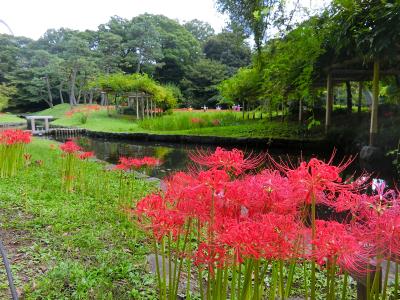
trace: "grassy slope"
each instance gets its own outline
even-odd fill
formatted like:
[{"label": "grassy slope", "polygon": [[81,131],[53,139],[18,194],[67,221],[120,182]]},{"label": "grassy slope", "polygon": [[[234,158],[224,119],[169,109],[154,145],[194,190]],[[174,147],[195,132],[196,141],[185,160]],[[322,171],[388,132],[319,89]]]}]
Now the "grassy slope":
[{"label": "grassy slope", "polygon": [[[130,118],[117,116],[112,111],[112,117],[109,117],[106,110],[91,112],[85,124],[81,122],[82,114],[76,113],[72,116],[67,116],[66,112],[70,109],[69,105],[65,104],[56,106],[52,109],[48,109],[37,114],[40,115],[52,115],[57,118],[52,124],[56,125],[80,127],[96,131],[113,132],[145,132],[159,134],[205,135],[210,135],[232,137],[251,137],[268,138],[273,137],[297,139],[302,138],[301,131],[297,123],[283,123],[279,121],[255,120],[248,120],[240,122],[236,125],[226,126],[219,126],[207,127],[199,129],[164,131],[147,130],[140,127]],[[174,114],[180,114],[183,112],[178,112]]]},{"label": "grassy slope", "polygon": [[[150,252],[143,244],[143,237],[121,211],[121,207],[117,200],[118,176],[112,172],[105,172],[103,166],[94,162],[88,162],[86,168],[87,187],[84,192],[68,194],[61,191],[59,150],[49,150],[50,141],[36,140],[29,146],[28,152],[32,153],[32,161],[43,160],[43,165],[33,163],[14,178],[2,179],[0,186],[0,228],[6,236],[22,236],[13,244],[6,244],[11,254],[15,254],[12,267],[19,290],[25,289],[25,299],[154,299],[153,277],[146,272],[144,254]],[[2,268],[0,268],[0,298],[7,298],[7,286]],[[139,181],[135,187],[133,198],[141,197],[150,187]],[[19,259],[17,253],[22,253]]]},{"label": "grassy slope", "polygon": [[0,113],[0,123],[24,123],[25,121],[25,120],[14,115],[6,113]]}]

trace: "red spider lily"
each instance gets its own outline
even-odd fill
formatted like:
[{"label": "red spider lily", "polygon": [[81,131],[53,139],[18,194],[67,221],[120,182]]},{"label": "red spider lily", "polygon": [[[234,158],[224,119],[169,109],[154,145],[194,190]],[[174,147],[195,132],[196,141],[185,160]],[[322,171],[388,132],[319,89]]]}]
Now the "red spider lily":
[{"label": "red spider lily", "polygon": [[196,252],[194,256],[194,263],[197,265],[207,265],[208,269],[212,276],[214,275],[214,267],[221,268],[225,266],[227,262],[227,255],[226,251],[222,246],[212,245],[204,243],[200,243]]},{"label": "red spider lily", "polygon": [[143,224],[147,229],[151,229],[154,236],[159,240],[164,236],[170,233],[175,237],[182,231],[185,221],[184,217],[179,211],[172,209],[168,209],[165,205],[164,199],[160,196],[156,194],[152,194],[138,202],[135,212],[135,214],[139,216],[139,222]]},{"label": "red spider lily", "polygon": [[357,239],[354,234],[350,231],[348,226],[334,221],[328,221],[316,220],[316,238],[310,242],[316,246],[312,254],[319,265],[324,265],[335,260],[336,264],[347,271],[355,273],[362,273],[366,272],[367,253],[362,242]]},{"label": "red spider lily", "polygon": [[119,162],[119,163],[115,168],[120,170],[124,170],[127,171],[131,169],[139,169],[145,167],[154,167],[160,164],[161,162],[160,160],[153,157],[143,157],[142,159],[125,157],[120,157]]},{"label": "red spider lily", "polygon": [[64,152],[70,154],[75,153],[82,150],[82,148],[76,144],[76,143],[71,140],[69,140],[64,143],[60,145],[60,149]]},{"label": "red spider lily", "polygon": [[203,119],[199,118],[191,118],[191,123],[196,124],[200,124],[204,122]]},{"label": "red spider lily", "polygon": [[245,157],[243,151],[236,149],[230,151],[224,149],[218,146],[213,154],[202,150],[198,150],[190,154],[191,160],[200,165],[205,166],[209,168],[213,168],[225,170],[226,172],[231,173],[237,176],[245,172],[245,171],[257,168],[262,163],[264,159],[264,155],[251,156]]},{"label": "red spider lily", "polygon": [[269,213],[261,216],[256,220],[249,219],[238,222],[225,222],[224,229],[218,236],[218,242],[225,244],[234,250],[240,260],[244,257],[257,259],[264,258],[268,260],[275,259],[288,259],[297,256],[296,241],[298,240],[299,226],[291,215],[281,215],[273,213]]},{"label": "red spider lily", "polygon": [[6,129],[8,130],[1,131],[0,134],[0,143],[3,144],[7,145],[20,144],[27,144],[31,142],[31,133],[28,131],[26,131],[18,129]]},{"label": "red spider lily", "polygon": [[82,152],[78,154],[78,158],[82,160],[84,160],[94,156],[94,152]]},{"label": "red spider lily", "polygon": [[221,124],[220,120],[216,119],[214,119],[214,121],[213,119],[211,123],[215,126],[219,126]]}]

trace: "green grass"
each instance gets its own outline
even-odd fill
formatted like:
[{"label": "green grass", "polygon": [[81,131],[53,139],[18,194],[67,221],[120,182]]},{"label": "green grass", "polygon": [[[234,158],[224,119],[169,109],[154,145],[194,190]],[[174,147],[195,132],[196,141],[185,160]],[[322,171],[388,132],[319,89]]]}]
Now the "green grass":
[{"label": "green grass", "polygon": [[43,116],[52,116],[55,118],[61,118],[65,117],[65,115],[71,108],[72,107],[68,104],[58,104],[60,105],[56,105],[52,108],[45,109],[45,110],[34,113],[34,115]]},{"label": "green grass", "polygon": [[[266,119],[267,114],[264,114],[264,118],[260,120],[260,114],[256,114],[256,119],[252,119],[253,115],[250,113],[250,120],[246,117],[243,121],[242,113],[224,112],[183,112],[179,111],[175,112],[171,115],[165,115],[161,117],[136,122],[133,117],[117,115],[112,109],[109,113],[106,109],[90,112],[86,120],[82,120],[83,113],[75,113],[71,116],[65,115],[71,108],[67,104],[54,106],[53,110],[49,109],[38,113],[41,115],[52,115],[59,118],[51,124],[58,125],[85,128],[93,131],[114,132],[149,133],[156,134],[197,135],[203,135],[227,137],[246,137],[269,138],[300,139],[305,138],[305,131],[303,127],[299,126],[297,122],[282,122],[276,119],[271,121]],[[199,123],[193,122],[193,118],[204,120]],[[312,138],[319,138],[321,135],[313,133]],[[218,119],[218,125],[212,124]],[[311,138],[308,134],[307,138]]]},{"label": "green grass", "polygon": [[[118,197],[119,176],[113,172],[104,170],[104,166],[96,162],[87,162],[85,166],[86,180],[82,191],[69,194],[62,192],[60,174],[60,150],[50,150],[50,141],[36,139],[28,148],[28,152],[32,154],[32,164],[28,166],[15,177],[1,180],[0,189],[0,230],[8,236],[17,238],[15,243],[6,244],[10,253],[23,253],[13,262],[12,267],[18,289],[24,291],[24,299],[155,299],[154,277],[146,271],[145,255],[150,251],[145,245],[143,234],[139,233],[122,210]],[[152,187],[142,181],[136,181],[132,199],[139,199]],[[3,268],[0,268],[0,298],[5,299],[9,297]]]},{"label": "green grass", "polygon": [[7,113],[0,113],[0,124],[3,123],[22,123],[26,122],[25,120],[14,115]]}]

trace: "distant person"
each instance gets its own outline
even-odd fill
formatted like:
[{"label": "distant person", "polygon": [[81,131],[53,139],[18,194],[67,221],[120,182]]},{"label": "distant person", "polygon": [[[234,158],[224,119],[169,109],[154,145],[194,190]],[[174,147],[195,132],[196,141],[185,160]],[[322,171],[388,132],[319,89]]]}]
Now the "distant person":
[{"label": "distant person", "polygon": [[218,105],[216,108],[216,110],[220,111],[221,109],[222,108]]},{"label": "distant person", "polygon": [[205,104],[203,107],[203,111],[206,112],[208,108]]}]

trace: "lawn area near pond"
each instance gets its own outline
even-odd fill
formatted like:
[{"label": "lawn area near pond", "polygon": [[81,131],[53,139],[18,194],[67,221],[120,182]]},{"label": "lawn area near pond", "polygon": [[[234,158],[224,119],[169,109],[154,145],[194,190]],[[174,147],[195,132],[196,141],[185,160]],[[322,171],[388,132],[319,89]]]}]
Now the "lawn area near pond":
[{"label": "lawn area near pond", "polygon": [[26,122],[25,120],[16,116],[12,114],[6,113],[0,113],[0,124],[4,124],[5,123],[9,124],[18,123],[22,123]]},{"label": "lawn area near pond", "polygon": [[[52,141],[37,139],[27,146],[27,152],[31,154],[30,163],[20,170],[15,177],[1,179],[0,190],[0,234],[10,257],[17,288],[24,299],[155,299],[154,278],[146,269],[146,255],[149,251],[144,242],[145,236],[138,232],[123,210],[125,204],[119,200],[119,188],[120,176],[114,171],[106,171],[103,163],[91,161],[84,161],[84,178],[77,192],[67,193],[61,189],[61,152]],[[129,197],[136,200],[153,189],[153,185],[138,180],[133,182],[133,188]],[[0,299],[8,299],[9,293],[4,268],[0,266]]]},{"label": "lawn area near pond", "polygon": [[[283,122],[277,119],[269,120],[265,113],[263,119],[260,118],[260,112],[256,113],[254,120],[252,112],[243,119],[243,114],[238,112],[224,111],[200,112],[178,111],[151,119],[146,119],[141,121],[137,121],[131,116],[119,115],[112,109],[107,110],[103,107],[94,109],[89,106],[80,105],[72,110],[68,104],[62,104],[38,113],[36,115],[51,115],[58,119],[51,123],[57,125],[84,128],[95,131],[165,134],[196,135],[230,137],[280,138],[287,139],[303,139],[306,133],[306,128],[293,121],[287,121]],[[317,132],[312,133],[308,133],[308,138],[322,138],[321,134]]]}]

